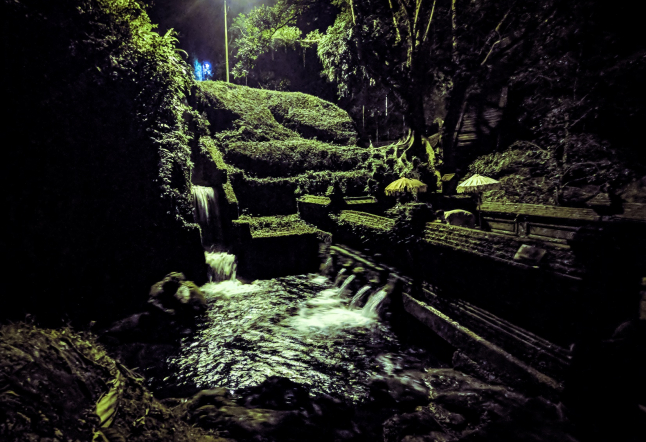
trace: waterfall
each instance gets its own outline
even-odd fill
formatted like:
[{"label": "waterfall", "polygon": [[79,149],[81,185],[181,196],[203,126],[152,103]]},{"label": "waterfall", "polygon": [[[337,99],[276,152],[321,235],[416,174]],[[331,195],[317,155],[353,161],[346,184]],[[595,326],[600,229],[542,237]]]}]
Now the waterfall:
[{"label": "waterfall", "polygon": [[341,269],[337,275],[334,282],[334,286],[337,286],[340,281],[341,278],[344,273],[345,273],[346,269],[344,268],[342,269]]},{"label": "waterfall", "polygon": [[208,225],[211,215],[210,207],[215,205],[215,192],[213,188],[194,185],[192,187],[192,191],[195,201],[196,219],[201,225],[201,221]]},{"label": "waterfall", "polygon": [[371,286],[367,285],[366,285],[359,290],[352,299],[349,306],[352,308],[354,307],[358,307],[360,302],[361,302],[364,295],[365,294],[371,289]]},{"label": "waterfall", "polygon": [[330,269],[332,265],[332,257],[328,257],[324,264],[322,265],[320,273],[324,275],[328,274],[327,273]]},{"label": "waterfall", "polygon": [[192,192],[194,200],[195,220],[200,226],[203,246],[208,246],[217,243],[222,237],[222,229],[219,214],[219,208],[217,194],[213,187],[208,187],[193,185]]},{"label": "waterfall", "polygon": [[378,316],[380,308],[386,298],[388,294],[386,290],[381,289],[370,297],[366,303],[362,310],[362,314],[366,316],[371,317]]},{"label": "waterfall", "polygon": [[341,294],[343,294],[344,291],[348,286],[355,278],[355,275],[352,275],[348,276],[341,286],[339,292]]},{"label": "waterfall", "polygon": [[210,282],[218,282],[222,281],[235,280],[237,267],[236,256],[231,254],[218,252],[205,252],[205,256],[206,262],[209,266],[208,275]]}]

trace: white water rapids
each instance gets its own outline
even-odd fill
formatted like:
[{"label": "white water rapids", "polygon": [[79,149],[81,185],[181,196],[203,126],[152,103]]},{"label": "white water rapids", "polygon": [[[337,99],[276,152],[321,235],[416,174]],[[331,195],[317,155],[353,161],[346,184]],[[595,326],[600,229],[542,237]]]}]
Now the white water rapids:
[{"label": "white water rapids", "polygon": [[[363,309],[350,304],[355,295],[348,290],[353,277],[348,277],[338,288],[326,277],[315,275],[292,276],[243,284],[235,280],[234,264],[235,256],[223,254],[212,254],[206,258],[217,265],[211,272],[219,277],[201,287],[209,305],[207,316],[195,335],[183,340],[180,353],[169,362],[177,374],[176,384],[191,383],[200,388],[226,387],[230,389],[258,385],[270,376],[281,376],[308,386],[313,394],[327,393],[355,402],[366,396],[369,379],[390,372],[393,361],[402,366],[414,366],[419,363],[419,348],[412,351],[403,347],[396,336],[387,324],[379,320],[379,310],[386,298],[386,291],[378,290],[370,294],[370,287],[359,290],[362,297],[370,296]],[[222,280],[227,273],[230,279]]]}]

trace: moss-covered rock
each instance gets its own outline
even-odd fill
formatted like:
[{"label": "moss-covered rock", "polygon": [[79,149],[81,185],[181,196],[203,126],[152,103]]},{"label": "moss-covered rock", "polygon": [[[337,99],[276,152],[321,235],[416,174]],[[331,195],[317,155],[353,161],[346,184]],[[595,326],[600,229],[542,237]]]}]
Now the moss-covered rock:
[{"label": "moss-covered rock", "polygon": [[155,309],[164,314],[176,317],[181,320],[186,320],[192,323],[196,316],[205,312],[207,307],[205,298],[199,287],[193,281],[187,281],[185,276],[181,273],[170,273],[161,281],[151,286],[149,303],[153,309]]},{"label": "moss-covered rock", "polygon": [[[286,92],[258,89],[223,82],[205,81],[197,84],[201,94],[201,104],[197,107],[205,113],[215,132],[236,130],[241,137],[255,141],[284,140],[297,136],[311,139],[313,138],[338,145],[356,145],[357,134],[353,122],[346,112],[335,105],[314,96],[295,92]],[[233,138],[235,134],[226,134]]]}]

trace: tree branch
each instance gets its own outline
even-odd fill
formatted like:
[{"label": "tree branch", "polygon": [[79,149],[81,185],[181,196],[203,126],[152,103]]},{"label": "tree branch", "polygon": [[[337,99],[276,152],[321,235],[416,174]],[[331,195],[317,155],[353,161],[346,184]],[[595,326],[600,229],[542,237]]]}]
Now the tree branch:
[{"label": "tree branch", "polygon": [[396,41],[397,43],[401,41],[401,37],[393,6],[392,1],[393,0],[388,0],[391,11],[392,19],[393,19],[393,23],[397,36]]},{"label": "tree branch", "polygon": [[417,26],[419,14],[423,0],[416,0],[416,5],[415,16],[412,30],[414,34],[414,39],[417,46],[417,37],[418,35]]},{"label": "tree branch", "polygon": [[427,26],[423,40],[424,41],[426,41],[430,27],[433,17],[435,7],[436,3],[437,0],[434,0],[431,12]]},{"label": "tree branch", "polygon": [[495,42],[492,45],[489,51],[484,59],[481,64],[481,66],[484,65],[487,60],[492,53],[496,45],[501,43],[503,39],[500,38],[500,29],[503,23],[510,13],[516,4],[516,0],[511,6],[493,31],[494,32],[498,35],[499,39]]}]

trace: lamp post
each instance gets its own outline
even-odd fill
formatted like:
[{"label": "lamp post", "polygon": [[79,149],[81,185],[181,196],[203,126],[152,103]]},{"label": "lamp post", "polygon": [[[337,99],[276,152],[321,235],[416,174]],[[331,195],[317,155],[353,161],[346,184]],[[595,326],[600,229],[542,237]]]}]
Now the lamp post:
[{"label": "lamp post", "polygon": [[227,19],[227,4],[226,0],[224,0],[224,18],[225,40],[225,54],[226,76],[226,82],[229,83],[229,70],[228,49],[228,40]]}]

